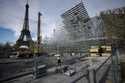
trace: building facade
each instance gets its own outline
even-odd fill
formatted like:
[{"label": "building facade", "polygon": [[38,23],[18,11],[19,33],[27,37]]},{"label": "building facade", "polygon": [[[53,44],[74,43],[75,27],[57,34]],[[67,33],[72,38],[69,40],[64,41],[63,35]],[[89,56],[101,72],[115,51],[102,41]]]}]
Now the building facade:
[{"label": "building facade", "polygon": [[84,38],[84,39],[89,37],[91,33],[91,29],[90,31],[91,28],[92,27],[88,26],[90,22],[89,20],[90,20],[89,16],[86,9],[85,8],[83,2],[82,2],[78,4],[72,8],[68,10],[60,16],[63,18],[64,28],[68,31],[70,38],[75,39]]},{"label": "building facade", "polygon": [[107,42],[111,43],[117,43],[117,46],[120,46],[120,48],[124,47],[125,45],[124,41],[125,43],[125,7],[119,7],[121,8],[116,8],[104,11],[101,12],[100,15],[104,23],[105,29],[105,34],[108,40],[111,40]]},{"label": "building facade", "polygon": [[125,7],[119,7],[121,8],[116,8],[103,11],[100,12],[100,14],[105,14],[103,15],[107,14],[105,15],[109,14],[113,14],[117,15],[121,14],[125,14]]},{"label": "building facade", "polygon": [[92,26],[91,24],[93,31],[92,29],[93,37],[94,38],[98,38],[96,39],[100,38],[105,37],[105,32],[104,23],[101,17],[102,16],[95,16],[91,18],[90,17],[92,24]]}]

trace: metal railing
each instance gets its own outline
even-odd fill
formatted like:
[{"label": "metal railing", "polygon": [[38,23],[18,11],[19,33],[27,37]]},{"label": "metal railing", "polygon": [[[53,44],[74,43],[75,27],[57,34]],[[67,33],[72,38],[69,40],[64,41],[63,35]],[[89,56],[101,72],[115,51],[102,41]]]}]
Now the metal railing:
[{"label": "metal railing", "polygon": [[[88,70],[89,71],[89,83],[104,83],[105,80],[111,65],[109,64],[109,61],[111,61],[111,56],[108,57],[100,66],[96,68],[93,68],[94,69]],[[106,66],[106,69],[104,69],[105,65],[107,65],[108,62],[108,66]],[[104,72],[101,71],[101,69],[103,68],[103,70]],[[102,75],[98,75],[101,72]],[[98,76],[97,75],[98,75]]]}]

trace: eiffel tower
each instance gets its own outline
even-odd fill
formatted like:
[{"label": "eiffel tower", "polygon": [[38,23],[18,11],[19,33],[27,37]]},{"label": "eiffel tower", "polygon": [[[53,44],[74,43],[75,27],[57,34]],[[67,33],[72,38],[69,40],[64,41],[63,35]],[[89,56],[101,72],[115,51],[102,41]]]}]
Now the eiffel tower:
[{"label": "eiffel tower", "polygon": [[30,47],[30,46],[33,42],[33,40],[32,40],[29,28],[29,5],[27,1],[27,4],[25,6],[26,11],[25,12],[24,22],[22,32],[21,30],[21,35],[20,35],[18,40],[16,42],[16,46],[19,47],[23,45],[26,46]]}]

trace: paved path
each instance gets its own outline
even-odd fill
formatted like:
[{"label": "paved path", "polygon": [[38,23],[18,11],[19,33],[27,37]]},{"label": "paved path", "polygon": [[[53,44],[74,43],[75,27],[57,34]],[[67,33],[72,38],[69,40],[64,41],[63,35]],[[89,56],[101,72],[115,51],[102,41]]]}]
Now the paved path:
[{"label": "paved path", "polygon": [[[76,74],[70,77],[71,76],[67,76],[62,73],[55,73],[49,74],[40,78],[35,80],[33,79],[33,75],[30,75],[26,76],[13,80],[12,80],[8,82],[4,82],[7,83],[88,83],[88,81],[86,77],[83,75],[86,75],[87,74],[86,69],[87,71],[87,67],[86,67],[89,63],[88,59],[87,61],[80,61],[72,65],[69,66],[73,68],[76,70]],[[98,57],[97,62],[96,64],[95,62],[96,66],[98,62],[98,65],[100,63],[101,64],[104,60],[104,58],[100,59]],[[99,72],[98,74],[99,76],[103,74]]]},{"label": "paved path", "polygon": [[[19,78],[18,79],[9,81],[8,83],[72,83],[78,79],[82,77],[85,77],[84,74],[85,76],[86,74],[86,70],[85,72],[86,63],[88,62],[80,62],[75,64],[70,66],[73,68],[75,67],[76,71],[76,74],[70,77],[71,76],[67,76],[62,73],[51,74],[47,74],[49,75],[43,77],[36,80],[33,80],[33,75],[30,75]],[[87,82],[87,79],[85,78],[86,80]],[[88,83],[86,82],[85,82],[83,83]],[[7,83],[6,81],[5,83]]]}]

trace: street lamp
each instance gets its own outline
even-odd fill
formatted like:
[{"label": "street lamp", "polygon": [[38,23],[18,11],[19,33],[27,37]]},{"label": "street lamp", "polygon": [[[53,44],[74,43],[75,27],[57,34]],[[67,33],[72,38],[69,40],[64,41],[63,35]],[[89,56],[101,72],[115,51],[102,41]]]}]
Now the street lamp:
[{"label": "street lamp", "polygon": [[37,50],[34,50],[34,69],[33,67],[34,71],[34,79],[38,78],[37,77],[38,69],[38,57],[40,53],[40,46],[41,40],[40,31],[41,19],[40,20],[41,13],[39,11],[38,16],[38,26],[37,39]]}]

